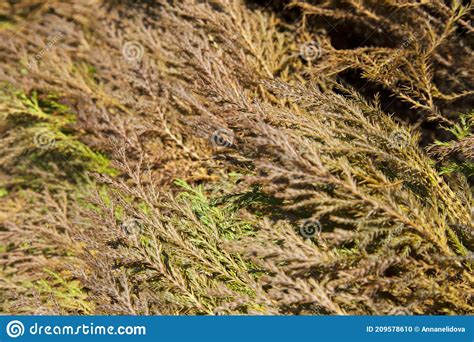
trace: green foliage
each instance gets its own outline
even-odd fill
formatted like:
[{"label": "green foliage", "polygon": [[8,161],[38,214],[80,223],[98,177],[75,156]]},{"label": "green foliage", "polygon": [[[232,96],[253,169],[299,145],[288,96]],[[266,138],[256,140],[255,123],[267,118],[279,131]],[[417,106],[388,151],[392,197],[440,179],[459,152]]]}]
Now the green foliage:
[{"label": "green foliage", "polygon": [[[447,130],[453,134],[457,140],[461,140],[470,136],[472,136],[474,127],[474,113],[469,113],[471,114],[460,115],[460,122],[452,127],[451,128],[447,128]],[[443,143],[438,142],[438,144],[444,145],[443,144]]]},{"label": "green foliage", "polygon": [[30,95],[14,90],[10,86],[4,85],[0,94],[2,101],[2,114],[0,118],[6,126],[14,127],[14,129],[3,133],[6,137],[3,146],[5,152],[0,155],[1,158],[10,160],[3,167],[13,167],[24,180],[31,185],[35,184],[35,177],[30,175],[30,171],[37,167],[47,172],[57,173],[57,169],[70,179],[83,176],[86,170],[113,175],[117,173],[110,165],[110,161],[105,155],[94,151],[78,139],[78,132],[74,127],[76,117],[67,106],[59,102],[57,95],[45,95],[40,97],[34,90]]},{"label": "green foliage", "polygon": [[39,296],[44,302],[46,306],[54,308],[58,306],[64,312],[74,312],[78,314],[92,314],[94,311],[94,306],[89,300],[87,293],[85,293],[79,281],[75,280],[50,270],[46,269],[44,271],[48,276],[47,278],[38,280],[30,285],[37,292]]},{"label": "green foliage", "polygon": [[[206,226],[208,229],[217,231],[224,238],[230,240],[234,240],[240,237],[251,234],[254,230],[251,223],[239,220],[235,213],[237,207],[229,201],[228,205],[221,208],[215,204],[218,201],[211,201],[205,196],[203,186],[192,187],[183,180],[176,180],[175,184],[185,190],[177,197],[190,205],[193,212],[202,224]],[[252,203],[252,201],[246,201],[246,203],[240,202],[239,204],[241,208]],[[219,202],[223,204],[225,203],[222,199]]]},{"label": "green foliage", "polygon": [[471,114],[460,115],[460,122],[452,127],[445,129],[454,136],[454,139],[442,142],[437,140],[430,149],[431,154],[445,163],[441,168],[441,174],[451,174],[457,172],[465,174],[468,177],[474,177],[474,113],[469,113]]}]

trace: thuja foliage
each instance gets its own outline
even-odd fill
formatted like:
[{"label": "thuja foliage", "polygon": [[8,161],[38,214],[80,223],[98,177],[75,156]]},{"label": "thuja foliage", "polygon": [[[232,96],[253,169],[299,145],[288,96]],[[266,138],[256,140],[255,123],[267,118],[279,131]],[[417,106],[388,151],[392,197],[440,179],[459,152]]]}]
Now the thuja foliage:
[{"label": "thuja foliage", "polygon": [[[318,5],[314,1],[292,0],[286,3],[291,8],[299,10],[303,18],[301,22],[310,30],[321,43],[323,57],[316,63],[310,67],[311,73],[341,74],[350,71],[360,75],[363,80],[361,91],[369,91],[370,85],[379,86],[380,90],[397,98],[407,106],[400,107],[405,109],[404,118],[422,125],[427,120],[432,120],[442,123],[453,124],[459,114],[459,110],[471,110],[473,97],[472,70],[471,65],[474,57],[471,51],[470,44],[473,29],[472,24],[471,4],[461,1],[394,1],[390,0],[376,1],[368,0],[326,1]],[[349,34],[335,37],[338,27]],[[402,109],[391,106],[390,109],[399,111]],[[415,110],[408,113],[409,106]]]},{"label": "thuja foliage", "polygon": [[263,6],[257,1],[226,0],[216,1],[40,1],[27,0],[0,5],[0,109],[0,295],[3,313],[36,314],[469,314],[474,312],[474,238],[473,185],[472,46],[471,6],[459,1],[276,1]]},{"label": "thuja foliage", "polygon": [[431,148],[431,155],[446,162],[442,167],[442,173],[451,173],[462,172],[468,177],[474,177],[474,136],[473,132],[474,124],[474,112],[466,115],[460,115],[460,123],[446,129],[454,138],[448,141],[436,141]]},{"label": "thuja foliage", "polygon": [[[0,119],[2,124],[1,159],[4,169],[18,177],[26,177],[31,182],[35,181],[31,169],[36,168],[40,171],[50,172],[55,168],[61,168],[65,176],[71,179],[87,170],[92,170],[105,173],[111,173],[115,172],[109,166],[109,160],[103,155],[94,151],[89,147],[78,140],[74,127],[75,121],[75,116],[66,105],[57,102],[57,95],[48,95],[40,96],[34,91],[29,95],[21,91],[14,90],[5,85],[1,88]],[[73,170],[78,168],[82,170]]]}]

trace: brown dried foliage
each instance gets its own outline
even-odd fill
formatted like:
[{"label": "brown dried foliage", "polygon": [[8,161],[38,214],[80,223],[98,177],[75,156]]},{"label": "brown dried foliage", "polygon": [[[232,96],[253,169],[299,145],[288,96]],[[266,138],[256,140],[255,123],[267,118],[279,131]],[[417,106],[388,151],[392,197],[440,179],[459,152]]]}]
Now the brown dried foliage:
[{"label": "brown dried foliage", "polygon": [[[106,153],[118,173],[109,175],[93,170],[77,170],[81,177],[55,182],[62,170],[26,170],[42,181],[42,186],[33,188],[12,181],[18,171],[11,162],[1,168],[1,180],[10,193],[0,200],[0,240],[3,245],[0,284],[4,312],[98,314],[208,314],[227,313],[290,314],[465,314],[474,312],[472,191],[463,175],[441,176],[420,145],[419,127],[403,128],[384,112],[377,98],[368,100],[333,77],[348,69],[362,69],[368,79],[383,86],[410,104],[421,119],[435,119],[447,125],[457,120],[446,104],[458,101],[467,107],[471,77],[451,71],[465,69],[473,55],[451,38],[456,30],[470,31],[468,10],[455,1],[452,5],[359,1],[324,1],[320,6],[294,0],[290,6],[302,10],[304,26],[285,23],[272,12],[248,7],[241,1],[156,1],[152,4],[96,1],[41,1],[27,21],[17,19],[33,1],[2,10],[15,19],[16,30],[1,29],[0,79],[25,93],[54,94],[75,112],[77,119],[72,128],[75,138],[95,151]],[[417,41],[409,48],[371,47],[343,50],[332,47],[328,36],[314,36],[320,16],[358,23],[365,31],[381,25],[393,38],[411,37],[406,27],[417,18]],[[4,102],[0,126],[1,158],[15,160],[33,148],[27,137],[4,128],[21,127],[16,117],[30,110],[10,99]],[[316,64],[300,59],[298,44],[309,38],[319,39],[325,52]],[[45,39],[59,26],[65,37],[46,49],[40,60],[28,67],[28,58],[44,49]],[[298,227],[307,219],[322,223],[322,233],[310,239],[300,236]],[[217,147],[210,142],[217,129],[226,129],[235,135],[228,147]],[[123,49],[129,41],[144,49],[142,58],[126,60]],[[180,182],[181,190],[171,185],[176,178],[205,186],[197,189]],[[397,65],[397,73],[386,73],[387,58]],[[464,56],[454,63],[446,51]],[[353,14],[339,10],[343,4],[352,6]],[[240,173],[242,181],[232,181],[232,173]],[[445,90],[454,86],[457,96]],[[385,14],[395,7],[393,18]],[[435,81],[447,75],[444,84]]]}]

